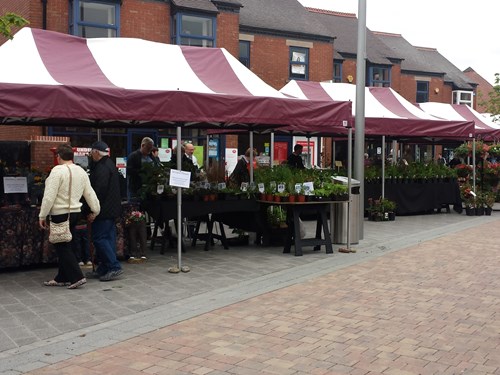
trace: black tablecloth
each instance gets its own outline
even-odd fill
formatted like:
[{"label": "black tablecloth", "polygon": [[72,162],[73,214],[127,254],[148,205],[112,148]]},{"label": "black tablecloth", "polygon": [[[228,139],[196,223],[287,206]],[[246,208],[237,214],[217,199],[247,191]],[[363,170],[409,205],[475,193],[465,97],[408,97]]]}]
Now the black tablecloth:
[{"label": "black tablecloth", "polygon": [[[18,206],[0,208],[0,269],[5,269],[46,264],[54,264],[58,261],[53,246],[48,243],[48,232],[40,229],[38,216],[40,211],[39,207]],[[132,210],[139,209],[137,204],[124,203],[122,206],[123,210],[123,214],[117,222],[117,255],[121,258],[126,251],[128,244],[125,234],[125,218],[129,215]]]},{"label": "black tablecloth", "polygon": [[[397,215],[403,215],[430,212],[435,209],[440,209],[444,205],[452,205],[457,210],[461,210],[461,202],[459,186],[456,181],[443,182],[425,182],[391,183],[389,182],[385,184],[385,198],[395,201],[397,205],[396,212]],[[365,208],[368,207],[368,198],[379,199],[381,195],[382,189],[381,183],[365,183]]]}]

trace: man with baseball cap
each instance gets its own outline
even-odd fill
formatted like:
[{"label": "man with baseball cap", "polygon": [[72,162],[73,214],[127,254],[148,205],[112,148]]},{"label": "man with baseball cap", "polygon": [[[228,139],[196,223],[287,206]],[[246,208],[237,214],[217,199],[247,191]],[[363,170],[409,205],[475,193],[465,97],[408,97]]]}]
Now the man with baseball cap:
[{"label": "man with baseball cap", "polygon": [[91,145],[91,155],[93,162],[92,168],[90,170],[90,179],[91,185],[95,191],[101,205],[101,210],[98,216],[89,215],[88,218],[92,225],[92,239],[96,252],[97,261],[98,265],[95,272],[87,273],[87,278],[99,278],[100,281],[110,281],[120,276],[123,272],[121,265],[116,256],[116,232],[115,219],[121,215],[121,199],[119,178],[119,174],[118,170],[113,162],[109,157],[109,148],[107,144],[101,141],[97,141]]}]

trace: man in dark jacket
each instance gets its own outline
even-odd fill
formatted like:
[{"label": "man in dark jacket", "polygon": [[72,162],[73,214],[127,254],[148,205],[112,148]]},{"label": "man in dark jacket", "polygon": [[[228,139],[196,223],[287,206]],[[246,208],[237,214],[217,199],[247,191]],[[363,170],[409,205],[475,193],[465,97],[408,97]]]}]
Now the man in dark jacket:
[{"label": "man in dark jacket", "polygon": [[148,137],[144,137],[141,142],[140,148],[132,152],[127,158],[127,174],[129,197],[132,198],[138,198],[139,194],[139,190],[142,185],[142,181],[140,173],[143,163],[153,163],[154,161],[151,155],[151,152],[154,146],[154,141]]},{"label": "man in dark jacket", "polygon": [[94,163],[90,171],[90,179],[91,185],[96,194],[101,206],[101,211],[97,217],[89,216],[89,221],[92,222],[92,238],[97,256],[98,266],[95,273],[87,274],[87,277],[91,277],[98,278],[102,281],[110,281],[120,276],[123,272],[121,265],[116,256],[116,230],[115,219],[121,215],[121,201],[119,177],[119,173],[117,168],[108,155],[109,149],[108,145],[102,141],[98,141],[91,145],[91,156]]},{"label": "man in dark jacket", "polygon": [[304,169],[305,167],[301,156],[303,148],[303,146],[299,144],[294,145],[294,149],[293,153],[289,155],[287,162],[288,165],[292,168]]}]

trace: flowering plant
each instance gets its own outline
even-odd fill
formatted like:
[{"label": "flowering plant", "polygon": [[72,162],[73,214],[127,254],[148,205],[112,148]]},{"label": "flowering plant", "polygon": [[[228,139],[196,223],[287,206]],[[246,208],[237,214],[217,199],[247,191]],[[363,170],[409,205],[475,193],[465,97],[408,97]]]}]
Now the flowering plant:
[{"label": "flowering plant", "polygon": [[461,197],[465,207],[471,208],[475,208],[476,204],[476,195],[473,191],[470,185],[466,184],[464,184],[460,189]]},{"label": "flowering plant", "polygon": [[144,213],[140,211],[132,211],[125,221],[126,225],[129,225],[133,223],[141,222],[145,222],[146,220],[146,218],[145,213]]},{"label": "flowering plant", "polygon": [[472,171],[472,167],[466,164],[457,164],[455,168],[458,177],[467,177]]}]

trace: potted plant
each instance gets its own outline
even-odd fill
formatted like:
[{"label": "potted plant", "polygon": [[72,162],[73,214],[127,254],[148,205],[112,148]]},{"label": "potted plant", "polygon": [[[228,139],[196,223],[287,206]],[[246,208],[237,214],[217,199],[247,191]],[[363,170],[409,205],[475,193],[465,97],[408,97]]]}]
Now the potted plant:
[{"label": "potted plant", "polygon": [[460,193],[462,201],[465,207],[466,215],[469,216],[474,216],[475,214],[476,202],[476,196],[474,192],[472,190],[471,186],[467,184],[464,184],[460,189]]},{"label": "potted plant", "polygon": [[485,192],[483,198],[484,196],[484,203],[485,207],[484,212],[485,210],[485,215],[491,215],[494,203],[495,203],[495,193],[491,191],[487,192]]}]

